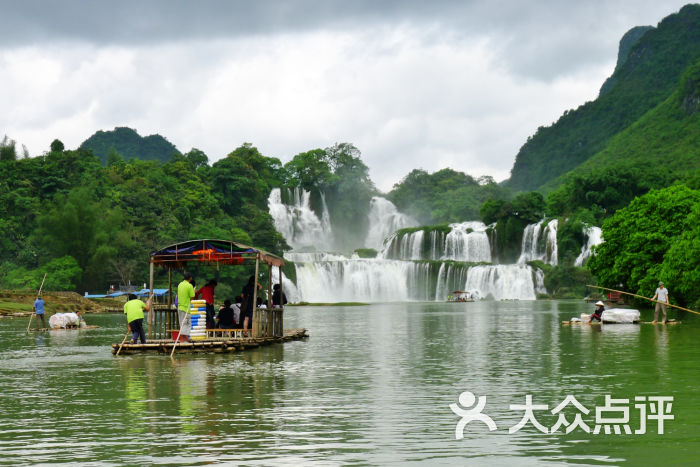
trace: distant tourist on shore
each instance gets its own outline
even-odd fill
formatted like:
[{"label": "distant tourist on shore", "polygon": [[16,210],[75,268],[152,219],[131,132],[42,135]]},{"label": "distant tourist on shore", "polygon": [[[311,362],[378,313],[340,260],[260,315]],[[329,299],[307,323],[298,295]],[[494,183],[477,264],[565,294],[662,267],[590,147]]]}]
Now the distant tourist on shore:
[{"label": "distant tourist on shore", "polygon": [[[46,328],[45,317],[44,319],[45,309],[45,303],[40,294],[35,301],[33,307],[33,311],[36,315],[37,321],[37,329]],[[41,326],[39,326],[39,319],[41,319]]]},{"label": "distant tourist on shore", "polygon": [[666,307],[669,303],[668,296],[668,289],[664,288],[664,283],[660,281],[653,297],[652,296],[652,300],[656,300],[655,310],[653,323],[658,323],[658,317],[660,308],[663,312],[663,323],[666,324],[667,322],[667,312]]}]

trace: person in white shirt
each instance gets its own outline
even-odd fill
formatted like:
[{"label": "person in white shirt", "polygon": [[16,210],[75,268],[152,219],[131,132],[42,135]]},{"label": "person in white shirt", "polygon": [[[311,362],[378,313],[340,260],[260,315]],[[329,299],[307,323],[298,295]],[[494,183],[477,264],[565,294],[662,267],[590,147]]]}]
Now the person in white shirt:
[{"label": "person in white shirt", "polygon": [[663,309],[663,323],[666,324],[667,322],[667,316],[666,305],[669,303],[668,298],[668,289],[665,288],[663,282],[659,282],[659,287],[656,289],[655,294],[651,299],[657,301],[655,308],[655,311],[653,323],[657,323],[658,319],[659,309]]}]

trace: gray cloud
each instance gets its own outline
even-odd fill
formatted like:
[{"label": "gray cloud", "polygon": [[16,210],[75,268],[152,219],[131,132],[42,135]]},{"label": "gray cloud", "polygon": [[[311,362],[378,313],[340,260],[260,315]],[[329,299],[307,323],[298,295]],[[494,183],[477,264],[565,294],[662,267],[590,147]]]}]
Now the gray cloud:
[{"label": "gray cloud", "polygon": [[516,0],[381,0],[307,0],[285,1],[263,0],[202,0],[195,2],[187,0],[150,1],[146,0],[95,1],[75,0],[1,0],[4,27],[0,28],[0,45],[13,46],[60,41],[84,41],[98,45],[142,46],[153,43],[272,35],[317,30],[347,30],[368,29],[405,24],[424,27],[434,25],[434,34],[425,36],[424,40],[439,41],[451,36],[470,41],[486,36],[491,38],[504,68],[518,74],[539,79],[551,79],[563,73],[580,70],[608,55],[624,32],[644,17],[645,23],[654,24],[683,5],[682,1],[658,2],[654,0],[583,1],[545,0],[527,2]]},{"label": "gray cloud", "polygon": [[130,125],[142,134],[161,133],[184,151],[197,146],[216,161],[242,143],[251,142],[266,155],[288,160],[299,152],[347,141],[359,147],[377,185],[385,191],[415,167],[432,171],[449,166],[475,176],[492,175],[498,180],[506,178],[518,149],[538,126],[551,124],[565,110],[594,98],[605,77],[613,71],[620,36],[634,25],[655,24],[681,7],[683,2],[621,1],[426,1],[422,0],[344,1],[152,1],[0,0],[4,27],[0,28],[0,136],[6,133],[39,154],[56,136],[73,148],[96,130]]}]

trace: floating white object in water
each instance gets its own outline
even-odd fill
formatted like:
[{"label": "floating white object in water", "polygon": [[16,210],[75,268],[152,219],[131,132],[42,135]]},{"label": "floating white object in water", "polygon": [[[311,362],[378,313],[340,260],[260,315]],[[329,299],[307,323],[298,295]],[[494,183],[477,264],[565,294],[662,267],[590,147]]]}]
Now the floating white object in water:
[{"label": "floating white object in water", "polygon": [[640,321],[640,314],[639,310],[633,309],[628,309],[612,308],[614,309],[605,310],[603,311],[602,318],[603,322],[608,323],[635,323]]}]

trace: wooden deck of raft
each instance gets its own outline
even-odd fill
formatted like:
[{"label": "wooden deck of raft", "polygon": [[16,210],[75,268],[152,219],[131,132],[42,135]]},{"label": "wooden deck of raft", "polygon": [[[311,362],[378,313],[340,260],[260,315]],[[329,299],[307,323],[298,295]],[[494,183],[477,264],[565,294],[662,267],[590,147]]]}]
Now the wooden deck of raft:
[{"label": "wooden deck of raft", "polygon": [[616,324],[632,324],[636,325],[641,324],[647,324],[670,325],[680,324],[683,322],[672,319],[667,321],[667,323],[663,323],[660,321],[656,323],[649,321],[642,321],[631,323],[614,323],[595,321],[590,323],[581,321],[562,321],[562,325],[598,325],[605,324],[609,325]]},{"label": "wooden deck of raft", "polygon": [[[212,337],[201,340],[195,340],[188,342],[178,342],[175,352],[205,352],[222,353],[240,351],[256,348],[262,346],[271,344],[303,339],[309,337],[306,329],[286,329],[282,337]],[[122,348],[119,354],[121,355],[139,352],[161,352],[169,354],[172,350],[175,341],[171,339],[156,339],[152,340],[147,340],[146,344],[135,344],[125,343]],[[112,343],[112,353],[116,354],[120,346],[120,343]]]}]

